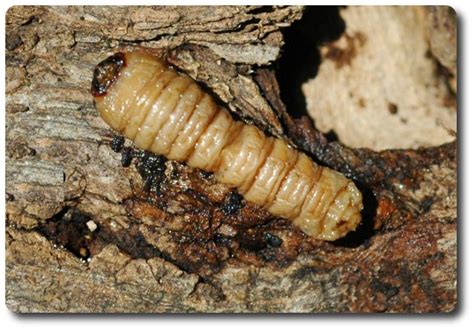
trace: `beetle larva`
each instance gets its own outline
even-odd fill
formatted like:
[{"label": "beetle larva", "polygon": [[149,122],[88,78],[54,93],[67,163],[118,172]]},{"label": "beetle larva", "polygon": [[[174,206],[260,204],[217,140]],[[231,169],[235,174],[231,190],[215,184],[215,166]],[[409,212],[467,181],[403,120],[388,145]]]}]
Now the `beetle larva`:
[{"label": "beetle larva", "polygon": [[236,121],[189,77],[176,71],[157,58],[145,52],[118,53],[101,62],[94,71],[92,90],[96,107],[103,119],[115,130],[134,142],[137,147],[165,156],[169,159],[186,163],[190,166],[214,173],[218,181],[236,187],[246,200],[267,208],[270,213],[289,219],[306,234],[324,240],[334,240],[342,237],[356,228],[360,221],[363,206],[361,194],[353,182],[338,172],[315,164],[307,155],[294,149],[282,140],[267,136],[255,126]]}]

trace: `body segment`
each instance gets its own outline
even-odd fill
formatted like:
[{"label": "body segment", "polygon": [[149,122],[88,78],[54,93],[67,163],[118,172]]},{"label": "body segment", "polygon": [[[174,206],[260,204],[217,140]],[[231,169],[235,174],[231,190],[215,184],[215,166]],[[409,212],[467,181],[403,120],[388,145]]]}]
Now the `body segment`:
[{"label": "body segment", "polygon": [[334,240],[344,236],[358,225],[361,219],[362,197],[355,184],[338,172],[316,164],[305,154],[297,151],[281,140],[267,136],[255,126],[236,121],[225,109],[217,105],[210,96],[203,92],[191,78],[172,69],[159,59],[145,52],[119,53],[100,63],[94,73],[92,92],[97,109],[104,120],[115,130],[131,140],[138,147],[213,173],[218,181],[237,188],[247,201],[255,203],[268,209],[270,213],[287,218],[308,235],[325,240]]}]

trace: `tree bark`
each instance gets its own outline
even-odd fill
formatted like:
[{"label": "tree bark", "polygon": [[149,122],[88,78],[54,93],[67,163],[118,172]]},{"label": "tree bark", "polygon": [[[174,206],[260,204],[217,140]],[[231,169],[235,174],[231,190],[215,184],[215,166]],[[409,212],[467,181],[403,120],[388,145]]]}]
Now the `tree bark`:
[{"label": "tree bark", "polygon": [[[316,63],[310,67],[290,56],[292,44],[315,42],[309,46],[316,58],[322,41],[326,47],[340,36],[331,36],[335,23],[323,18],[328,14],[339,16],[339,9],[291,7],[230,6],[214,7],[141,7],[17,6],[9,9],[6,16],[6,295],[7,306],[14,312],[425,312],[450,312],[457,303],[456,213],[456,141],[413,149],[381,150],[351,148],[319,132],[307,116],[295,119],[294,108],[283,95],[291,95],[287,88],[302,88],[289,73],[298,71],[315,76]],[[112,151],[113,134],[95,111],[89,89],[94,66],[113,52],[144,47],[167,58],[168,62],[197,80],[236,116],[263,129],[268,134],[277,136],[310,155],[317,162],[340,171],[357,183],[364,195],[363,223],[357,231],[334,243],[309,238],[284,219],[274,218],[265,210],[242,200],[232,189],[215,181],[213,175],[135,149],[128,140],[120,153]],[[456,70],[452,54],[442,48],[443,39],[450,50],[452,38],[432,37],[442,28],[455,29],[455,24],[434,24],[451,16],[419,7],[427,27],[427,43],[436,39],[436,51],[422,61],[434,61],[447,70],[443,74],[433,73],[433,79],[444,79],[448,87]],[[327,97],[336,99],[356,80],[329,91]],[[352,122],[357,126],[357,113],[343,113],[341,108],[332,110],[340,116],[352,116]],[[311,24],[314,34],[305,37],[305,24]],[[455,93],[455,88],[438,87],[444,93]],[[319,58],[322,64],[333,59]],[[132,166],[124,166],[133,157]]]}]

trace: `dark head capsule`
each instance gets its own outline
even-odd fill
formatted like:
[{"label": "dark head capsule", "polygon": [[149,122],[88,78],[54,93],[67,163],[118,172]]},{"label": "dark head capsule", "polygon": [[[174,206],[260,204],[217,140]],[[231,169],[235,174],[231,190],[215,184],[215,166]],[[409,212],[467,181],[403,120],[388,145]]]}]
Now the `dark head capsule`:
[{"label": "dark head capsule", "polygon": [[116,53],[98,64],[94,70],[91,88],[91,92],[94,97],[103,96],[106,94],[108,89],[113,82],[117,79],[120,74],[121,69],[126,65],[124,53]]}]

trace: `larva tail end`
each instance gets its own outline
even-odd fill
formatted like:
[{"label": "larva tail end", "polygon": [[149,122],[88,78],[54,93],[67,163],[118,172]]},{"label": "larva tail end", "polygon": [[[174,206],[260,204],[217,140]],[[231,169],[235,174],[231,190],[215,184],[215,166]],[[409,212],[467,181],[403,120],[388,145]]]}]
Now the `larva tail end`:
[{"label": "larva tail end", "polygon": [[[353,182],[352,182],[338,174],[337,176],[332,172],[326,172],[333,174],[329,177],[333,179],[342,178],[346,186],[341,190],[340,186],[335,190],[332,193],[335,198],[331,201],[325,200],[329,205],[324,208],[322,202],[314,203],[312,208],[308,208],[293,221],[295,225],[309,236],[322,240],[329,241],[333,241],[342,238],[352,231],[356,230],[362,220],[362,216],[361,212],[363,208],[362,195]],[[321,218],[321,212],[325,213]],[[318,198],[311,201],[318,201]],[[327,185],[326,188],[331,189]]]},{"label": "larva tail end", "polygon": [[115,82],[119,75],[121,70],[126,64],[125,54],[120,52],[109,57],[97,65],[94,71],[93,76],[91,88],[91,92],[94,97],[105,96],[109,87]]},{"label": "larva tail end", "polygon": [[340,194],[337,200],[334,201],[333,207],[330,208],[326,215],[322,232],[319,234],[318,238],[329,241],[334,241],[347,235],[351,231],[356,230],[360,223],[362,218],[361,212],[363,209],[362,195],[353,182],[350,182],[346,187],[344,193]]},{"label": "larva tail end", "polygon": [[359,225],[361,221],[361,215],[359,210],[353,210],[350,215],[338,221],[332,229],[327,229],[320,233],[316,238],[327,241],[334,241],[344,237],[350,232],[355,231]]}]

